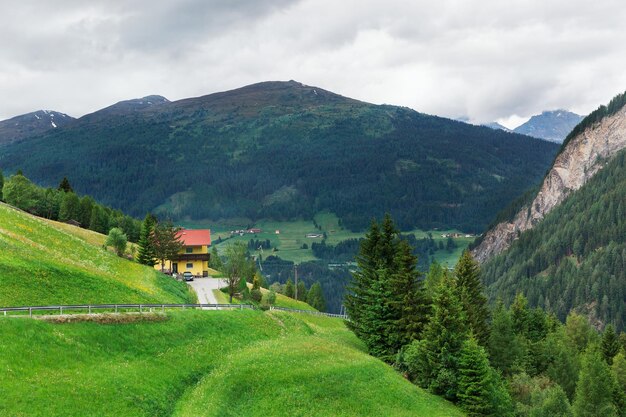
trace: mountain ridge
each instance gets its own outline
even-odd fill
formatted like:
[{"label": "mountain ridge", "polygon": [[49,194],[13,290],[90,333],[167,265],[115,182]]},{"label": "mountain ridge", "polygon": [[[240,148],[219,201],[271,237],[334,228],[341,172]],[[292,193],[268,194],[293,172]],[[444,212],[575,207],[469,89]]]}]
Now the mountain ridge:
[{"label": "mountain ridge", "polygon": [[63,113],[52,110],[38,110],[36,111],[20,115],[4,120],[0,121],[0,145],[23,140],[36,135],[41,134],[49,130],[65,126],[76,119]]}]

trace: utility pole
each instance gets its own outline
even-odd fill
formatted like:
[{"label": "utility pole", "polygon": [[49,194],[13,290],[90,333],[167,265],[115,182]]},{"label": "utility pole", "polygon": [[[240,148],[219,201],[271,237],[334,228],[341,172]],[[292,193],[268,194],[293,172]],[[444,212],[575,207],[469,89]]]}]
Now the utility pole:
[{"label": "utility pole", "polygon": [[295,299],[298,300],[298,277],[297,264],[294,263],[295,279]]}]

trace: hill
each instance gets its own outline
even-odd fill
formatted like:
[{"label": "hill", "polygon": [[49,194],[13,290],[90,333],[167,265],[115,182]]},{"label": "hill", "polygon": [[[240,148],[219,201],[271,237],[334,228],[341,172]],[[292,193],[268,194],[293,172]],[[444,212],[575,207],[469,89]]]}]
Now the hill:
[{"label": "hill", "polygon": [[6,120],[0,121],[0,144],[15,142],[26,138],[39,135],[47,131],[65,126],[75,120],[74,118],[65,114],[59,112],[47,110],[40,110],[38,111],[22,115]]},{"label": "hill", "polygon": [[81,118],[64,128],[30,138],[28,144],[14,143],[1,146],[0,167],[7,173],[21,168],[29,178],[44,184],[50,178],[67,175],[76,191],[90,194],[103,203],[122,209],[129,215],[143,216],[149,209],[176,219],[211,220],[239,218],[251,223],[261,219],[285,220],[312,219],[315,214],[325,210],[336,214],[344,226],[352,230],[363,230],[373,217],[389,211],[403,229],[455,228],[466,231],[481,231],[495,214],[517,195],[541,178],[557,150],[557,145],[519,135],[514,135],[423,114],[402,107],[368,104],[296,82],[261,83],[226,92],[171,102],[161,98],[156,104],[147,98],[118,104]]},{"label": "hill", "polygon": [[623,266],[626,261],[626,247],[623,238],[626,234],[626,149],[626,95],[619,95],[606,107],[602,106],[601,115],[593,113],[576,127],[566,142],[538,192],[528,199],[523,199],[516,214],[488,231],[474,251],[475,256],[483,262],[483,277],[492,298],[500,297],[510,302],[517,291],[525,292],[530,302],[554,312],[563,320],[572,307],[587,314],[600,326],[611,321],[619,330],[624,328],[626,317],[626,277]]},{"label": "hill", "polygon": [[177,282],[149,268],[118,257],[102,248],[104,236],[80,228],[34,217],[0,202],[0,306],[64,304],[108,303],[174,303],[187,302],[193,299],[185,284]]},{"label": "hill", "polygon": [[545,111],[538,115],[532,116],[528,121],[514,129],[514,132],[559,143],[563,142],[565,138],[571,131],[584,117],[566,110],[559,109],[552,111]]},{"label": "hill", "polygon": [[185,311],[162,316],[146,314],[143,321],[106,325],[95,323],[56,324],[26,319],[0,319],[3,353],[0,358],[3,377],[0,381],[0,415],[54,416],[209,416],[347,416],[370,415],[400,416],[419,415],[449,417],[465,415],[451,404],[414,386],[389,366],[367,355],[358,339],[346,329],[341,320],[279,312],[239,311]]}]

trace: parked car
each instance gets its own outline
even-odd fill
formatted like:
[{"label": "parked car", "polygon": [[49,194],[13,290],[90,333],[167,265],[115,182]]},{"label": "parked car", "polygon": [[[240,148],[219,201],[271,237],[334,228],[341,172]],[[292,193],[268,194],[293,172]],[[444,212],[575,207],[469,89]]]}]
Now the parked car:
[{"label": "parked car", "polygon": [[184,281],[193,281],[194,279],[193,274],[189,271],[185,271],[183,274]]}]

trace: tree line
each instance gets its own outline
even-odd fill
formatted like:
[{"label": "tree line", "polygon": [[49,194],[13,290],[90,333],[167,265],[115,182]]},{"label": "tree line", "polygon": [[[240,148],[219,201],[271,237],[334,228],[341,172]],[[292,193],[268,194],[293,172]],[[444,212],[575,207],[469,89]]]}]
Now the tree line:
[{"label": "tree line", "polygon": [[402,240],[389,215],[380,224],[373,222],[362,244],[357,260],[358,266],[346,297],[346,308],[350,318],[346,323],[364,343],[370,353],[393,365],[416,384],[459,405],[471,416],[518,416],[522,417],[591,416],[622,417],[626,415],[626,334],[618,335],[610,324],[601,334],[591,325],[586,317],[571,311],[564,323],[542,309],[529,307],[527,300],[520,292],[508,308],[500,300],[493,309],[489,308],[480,277],[479,267],[466,250],[452,272],[434,263],[425,277],[416,270],[416,260],[406,242]]},{"label": "tree line", "polygon": [[75,193],[68,179],[64,177],[56,188],[44,188],[33,183],[19,171],[6,180],[0,171],[0,200],[15,207],[37,216],[53,220],[72,223],[84,228],[107,235],[112,228],[120,228],[131,242],[136,242],[139,238],[140,222],[134,218],[126,215],[119,211],[98,203],[88,195],[80,196]]}]

